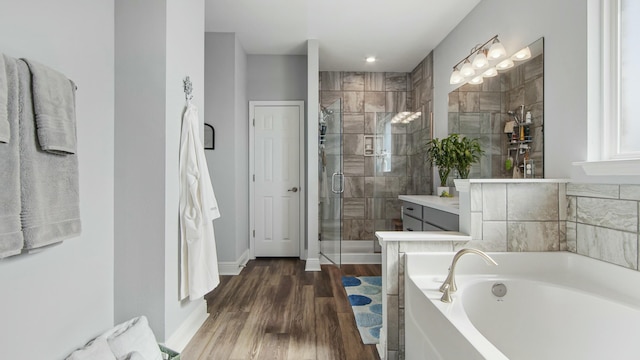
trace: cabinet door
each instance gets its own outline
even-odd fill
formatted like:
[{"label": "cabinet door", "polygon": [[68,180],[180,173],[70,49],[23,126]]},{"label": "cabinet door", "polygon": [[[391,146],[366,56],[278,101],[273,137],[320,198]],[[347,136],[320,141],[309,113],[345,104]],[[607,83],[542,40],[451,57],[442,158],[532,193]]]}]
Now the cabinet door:
[{"label": "cabinet door", "polygon": [[405,215],[403,221],[403,231],[422,231],[422,221],[413,217]]},{"label": "cabinet door", "polygon": [[427,207],[425,207],[423,211],[423,220],[428,223],[433,224],[445,230],[450,231],[458,231],[459,227],[459,217],[458,215],[435,209]]}]

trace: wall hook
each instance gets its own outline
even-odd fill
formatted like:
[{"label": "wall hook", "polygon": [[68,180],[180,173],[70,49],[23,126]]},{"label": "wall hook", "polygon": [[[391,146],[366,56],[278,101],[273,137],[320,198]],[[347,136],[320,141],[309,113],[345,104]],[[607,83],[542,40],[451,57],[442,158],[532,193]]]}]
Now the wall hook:
[{"label": "wall hook", "polygon": [[189,76],[188,76],[183,80],[183,84],[185,95],[185,99],[188,101],[192,100],[193,96],[192,94],[193,86],[192,88],[192,83]]}]

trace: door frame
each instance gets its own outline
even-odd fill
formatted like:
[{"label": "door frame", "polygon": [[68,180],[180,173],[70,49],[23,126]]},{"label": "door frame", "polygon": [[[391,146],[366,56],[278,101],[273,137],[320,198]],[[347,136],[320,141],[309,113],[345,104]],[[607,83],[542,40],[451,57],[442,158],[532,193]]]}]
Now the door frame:
[{"label": "door frame", "polygon": [[299,109],[300,122],[299,131],[299,149],[300,153],[299,162],[299,207],[300,211],[299,220],[299,258],[306,261],[305,237],[304,239],[305,230],[306,208],[305,203],[307,187],[305,172],[306,168],[305,137],[305,103],[302,99],[298,101],[249,101],[249,183],[250,187],[249,200],[249,236],[250,240],[249,244],[250,258],[255,260],[255,183],[254,179],[255,173],[255,158],[254,154],[255,148],[255,123],[254,119],[255,111],[255,107],[264,106],[297,106]]}]

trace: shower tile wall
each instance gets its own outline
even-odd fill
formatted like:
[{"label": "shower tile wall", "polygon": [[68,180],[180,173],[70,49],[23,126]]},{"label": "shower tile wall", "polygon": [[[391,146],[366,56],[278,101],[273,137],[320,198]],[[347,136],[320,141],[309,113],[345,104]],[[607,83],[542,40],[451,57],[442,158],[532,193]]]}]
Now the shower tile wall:
[{"label": "shower tile wall", "polygon": [[375,240],[375,231],[394,229],[393,219],[400,219],[400,203],[398,195],[407,193],[407,153],[406,149],[407,135],[404,130],[394,135],[392,146],[392,171],[381,177],[375,177],[375,157],[364,155],[364,135],[375,135],[376,112],[392,112],[407,111],[407,102],[409,87],[409,73],[337,72],[320,72],[320,100],[322,106],[329,106],[339,98],[343,98],[343,162],[345,178],[345,188],[343,206],[343,240]]},{"label": "shower tile wall", "polygon": [[431,194],[432,184],[432,169],[426,157],[426,144],[431,138],[431,116],[433,109],[433,51],[414,68],[411,74],[411,89],[408,100],[411,111],[418,111],[423,113],[422,117],[418,120],[412,122],[408,125],[407,134],[407,169],[408,173],[407,184],[407,194],[414,195],[426,195]]}]

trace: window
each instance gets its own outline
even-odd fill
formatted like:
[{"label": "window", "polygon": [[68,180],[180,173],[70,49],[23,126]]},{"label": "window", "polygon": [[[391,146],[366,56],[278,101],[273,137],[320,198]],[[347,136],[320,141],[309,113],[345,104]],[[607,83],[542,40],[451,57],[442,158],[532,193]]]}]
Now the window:
[{"label": "window", "polygon": [[587,175],[606,176],[635,176],[624,181],[640,182],[640,114],[636,108],[640,107],[640,87],[636,84],[640,78],[640,48],[637,44],[640,37],[640,0],[588,0],[587,4],[588,74],[587,104],[588,108],[588,148],[587,161],[574,163],[582,168]]},{"label": "window", "polygon": [[640,24],[637,20],[640,16],[640,2],[636,0],[604,0],[602,4],[608,8],[603,8],[604,19],[603,44],[604,55],[603,64],[604,101],[603,108],[603,160],[635,159],[640,158],[640,117],[637,110],[640,97],[640,91],[637,82],[640,77],[640,48],[637,44],[640,36]]}]

